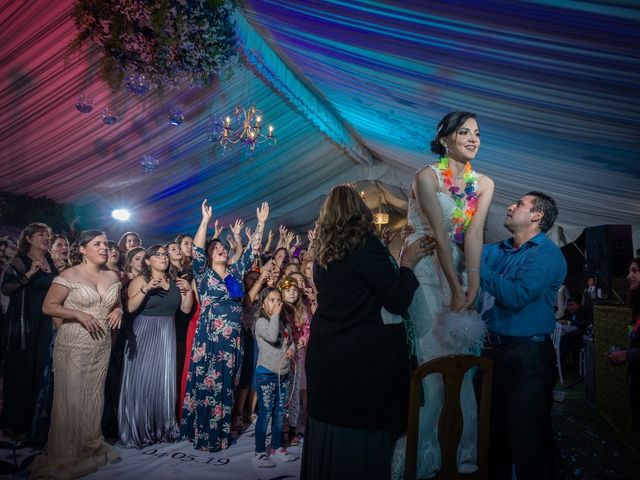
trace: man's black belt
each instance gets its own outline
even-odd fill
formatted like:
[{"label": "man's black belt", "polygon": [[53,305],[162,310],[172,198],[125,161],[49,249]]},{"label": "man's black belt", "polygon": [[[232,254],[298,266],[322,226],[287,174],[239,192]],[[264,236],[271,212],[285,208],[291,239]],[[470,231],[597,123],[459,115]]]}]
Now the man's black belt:
[{"label": "man's black belt", "polygon": [[528,343],[537,343],[545,341],[550,336],[546,334],[541,334],[530,336],[519,336],[499,335],[494,333],[488,332],[485,341],[485,345],[490,346],[509,345],[513,344]]}]

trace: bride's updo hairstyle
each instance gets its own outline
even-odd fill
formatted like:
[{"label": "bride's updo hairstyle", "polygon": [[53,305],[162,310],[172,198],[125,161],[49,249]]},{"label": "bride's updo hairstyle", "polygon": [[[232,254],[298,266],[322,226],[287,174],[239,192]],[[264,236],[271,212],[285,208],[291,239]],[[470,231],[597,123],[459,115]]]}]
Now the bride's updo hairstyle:
[{"label": "bride's updo hairstyle", "polygon": [[364,245],[366,236],[373,231],[373,217],[371,212],[355,189],[349,186],[341,185],[333,188],[329,193],[321,209],[316,228],[313,244],[315,248],[315,259],[317,263],[326,269],[330,262],[342,260],[348,252]]},{"label": "bride's updo hairstyle", "polygon": [[437,127],[436,135],[430,145],[430,150],[434,153],[441,157],[446,156],[447,151],[445,146],[441,144],[443,139],[456,132],[469,118],[477,119],[476,114],[474,113],[458,111],[454,111],[447,114],[442,118]]}]

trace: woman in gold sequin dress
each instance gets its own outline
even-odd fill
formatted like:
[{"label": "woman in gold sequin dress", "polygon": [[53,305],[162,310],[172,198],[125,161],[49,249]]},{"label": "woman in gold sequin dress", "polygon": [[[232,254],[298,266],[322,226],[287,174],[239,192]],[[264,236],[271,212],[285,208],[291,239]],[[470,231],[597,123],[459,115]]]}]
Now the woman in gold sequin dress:
[{"label": "woman in gold sequin dress", "polygon": [[61,320],[56,320],[57,335],[55,341],[53,356],[53,366],[55,378],[52,419],[47,446],[44,453],[35,460],[31,468],[32,478],[70,479],[91,473],[101,466],[118,458],[118,453],[104,441],[101,431],[101,418],[104,401],[104,385],[111,349],[111,339],[110,330],[119,328],[122,315],[120,304],[120,282],[116,273],[103,268],[108,259],[107,240],[103,232],[95,230],[82,232],[78,241],[79,249],[83,259],[79,265],[66,270],[55,279],[44,301],[43,310],[46,314]]}]

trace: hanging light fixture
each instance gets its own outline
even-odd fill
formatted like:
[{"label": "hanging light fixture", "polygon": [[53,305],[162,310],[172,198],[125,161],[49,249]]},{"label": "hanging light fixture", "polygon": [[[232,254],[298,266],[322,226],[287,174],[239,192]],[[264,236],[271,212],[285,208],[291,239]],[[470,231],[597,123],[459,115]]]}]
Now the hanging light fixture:
[{"label": "hanging light fixture", "polygon": [[374,214],[373,223],[380,227],[389,223],[389,214],[384,211],[383,206],[383,197],[381,194],[380,196],[378,212]]},{"label": "hanging light fixture", "polygon": [[263,129],[263,113],[253,104],[249,109],[239,106],[236,107],[232,116],[228,115],[224,118],[218,121],[214,121],[209,127],[207,135],[210,141],[215,142],[219,142],[225,149],[237,144],[242,144],[249,148],[252,152],[257,145],[266,143],[269,146],[273,146],[277,143],[277,139],[274,134],[274,126],[268,125],[266,134]]}]

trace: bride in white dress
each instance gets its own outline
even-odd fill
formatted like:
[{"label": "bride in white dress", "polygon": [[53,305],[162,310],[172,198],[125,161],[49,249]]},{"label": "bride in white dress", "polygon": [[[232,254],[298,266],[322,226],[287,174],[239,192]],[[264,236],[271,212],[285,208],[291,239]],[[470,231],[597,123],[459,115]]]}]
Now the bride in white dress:
[{"label": "bride in white dress", "polygon": [[[480,135],[475,115],[467,112],[450,112],[440,122],[430,149],[441,157],[439,161],[418,171],[409,194],[408,225],[414,230],[407,240],[412,241],[427,234],[434,235],[436,242],[436,255],[423,258],[413,270],[421,285],[416,292],[409,313],[415,336],[414,342],[418,364],[443,355],[477,353],[482,343],[485,327],[479,315],[473,308],[480,284],[479,268],[483,244],[483,229],[493,192],[493,182],[489,177],[473,172],[470,164],[480,147]],[[430,375],[423,382],[425,405],[421,410],[418,455],[418,477],[432,477],[440,470],[441,459],[437,428],[443,401],[443,384],[440,376]],[[461,391],[461,403],[464,425],[457,457],[458,469],[461,473],[475,471],[477,467],[477,409],[473,388],[471,371],[465,376]],[[404,471],[405,437],[397,442],[391,474],[394,479],[402,478]]]}]

